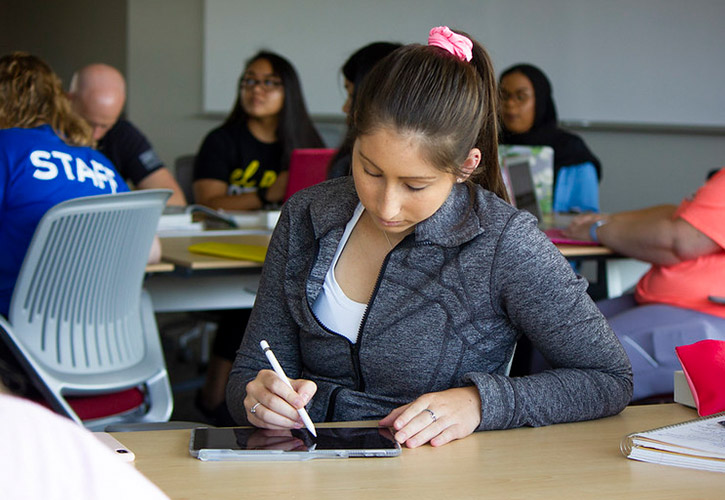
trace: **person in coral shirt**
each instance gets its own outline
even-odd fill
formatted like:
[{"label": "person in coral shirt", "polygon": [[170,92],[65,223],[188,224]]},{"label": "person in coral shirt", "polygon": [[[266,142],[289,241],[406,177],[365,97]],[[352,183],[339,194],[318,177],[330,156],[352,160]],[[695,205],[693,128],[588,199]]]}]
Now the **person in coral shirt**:
[{"label": "person in coral shirt", "polygon": [[599,306],[623,344],[632,362],[634,373],[634,400],[673,392],[673,371],[680,368],[673,348],[708,338],[725,339],[725,168],[714,175],[692,196],[682,201],[679,206],[664,205],[610,215],[590,214],[577,217],[565,232],[569,236],[584,240],[595,240],[621,254],[652,263],[652,267],[639,281],[633,294],[598,302]]}]

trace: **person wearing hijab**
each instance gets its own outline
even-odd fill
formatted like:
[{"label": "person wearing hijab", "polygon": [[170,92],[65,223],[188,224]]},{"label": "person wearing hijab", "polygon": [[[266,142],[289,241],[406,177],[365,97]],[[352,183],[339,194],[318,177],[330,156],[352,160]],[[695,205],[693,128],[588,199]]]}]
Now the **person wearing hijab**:
[{"label": "person wearing hijab", "polygon": [[550,146],[554,151],[554,177],[553,208],[554,212],[574,212],[599,211],[599,192],[598,185],[601,178],[601,165],[599,159],[593,155],[584,142],[579,136],[559,128],[556,109],[552,96],[551,84],[545,74],[538,68],[529,64],[517,64],[503,71],[499,80],[501,98],[502,130],[501,143],[509,145]]}]

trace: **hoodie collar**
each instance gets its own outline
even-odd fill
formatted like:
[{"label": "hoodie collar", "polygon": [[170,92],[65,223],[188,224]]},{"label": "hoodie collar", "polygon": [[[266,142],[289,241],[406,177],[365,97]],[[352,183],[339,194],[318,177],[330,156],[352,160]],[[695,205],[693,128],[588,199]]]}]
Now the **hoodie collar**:
[{"label": "hoodie collar", "polygon": [[435,244],[447,247],[456,247],[472,239],[481,234],[483,230],[476,206],[480,201],[480,197],[474,197],[472,206],[468,187],[464,184],[454,184],[450,194],[441,207],[431,216],[417,225],[415,233],[416,242],[428,241]]}]

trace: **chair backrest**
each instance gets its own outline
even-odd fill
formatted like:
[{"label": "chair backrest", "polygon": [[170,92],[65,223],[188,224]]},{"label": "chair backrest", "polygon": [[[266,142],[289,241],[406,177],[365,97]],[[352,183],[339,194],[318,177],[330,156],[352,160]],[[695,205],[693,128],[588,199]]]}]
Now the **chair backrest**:
[{"label": "chair backrest", "polygon": [[175,170],[175,177],[185,196],[187,201],[187,204],[190,205],[194,203],[193,187],[193,172],[196,155],[192,154],[177,157],[174,164]]},{"label": "chair backrest", "polygon": [[52,207],[40,221],[23,262],[11,301],[9,315],[15,349],[57,400],[51,402],[56,408],[79,420],[62,396],[81,396],[112,392],[155,382],[163,387],[149,388],[149,395],[168,399],[147,418],[168,420],[172,403],[163,355],[149,298],[142,296],[142,286],[147,260],[159,218],[171,190],[143,190],[127,193],[71,199]]}]

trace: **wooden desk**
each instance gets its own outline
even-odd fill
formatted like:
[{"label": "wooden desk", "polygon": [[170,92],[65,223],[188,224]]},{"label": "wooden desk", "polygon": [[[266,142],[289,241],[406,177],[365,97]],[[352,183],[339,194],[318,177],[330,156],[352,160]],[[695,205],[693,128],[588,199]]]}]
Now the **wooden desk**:
[{"label": "wooden desk", "polygon": [[[155,312],[179,312],[223,309],[246,308],[253,306],[262,266],[256,262],[223,258],[192,253],[187,250],[190,245],[206,241],[258,245],[267,245],[271,234],[218,234],[210,235],[200,234],[192,236],[162,237],[162,265],[172,265],[176,272],[167,272],[147,277],[144,285],[151,295]],[[600,246],[556,245],[564,256],[571,260],[595,260],[597,264],[597,282],[592,284],[590,291],[595,298],[604,298],[613,294],[609,286],[608,274],[616,275],[617,269],[610,264],[618,257],[610,249]]]},{"label": "wooden desk", "polygon": [[243,235],[218,235],[210,236],[206,235],[162,238],[162,260],[191,270],[211,269],[261,268],[261,264],[256,262],[212,256],[194,253],[187,251],[190,245],[206,242],[211,242],[268,246],[270,236],[257,234]]},{"label": "wooden desk", "polygon": [[595,421],[558,425],[537,429],[527,428],[479,433],[437,449],[427,446],[414,450],[404,449],[401,458],[318,460],[306,462],[201,462],[188,455],[189,430],[115,433],[115,437],[136,453],[136,467],[171,497],[177,499],[235,498],[266,499],[363,499],[378,498],[401,499],[534,498],[722,498],[725,487],[725,475],[721,474],[632,461],[621,455],[619,445],[621,438],[628,433],[677,422],[695,417],[695,411],[677,404],[629,407],[618,416]]},{"label": "wooden desk", "polygon": [[620,296],[641,277],[644,272],[649,268],[649,264],[629,258],[617,253],[606,247],[602,246],[557,244],[556,246],[565,258],[574,262],[594,261],[596,265],[596,281],[590,282],[588,293],[596,300]]},{"label": "wooden desk", "polygon": [[599,245],[596,246],[592,245],[581,245],[561,244],[557,244],[556,247],[566,258],[580,258],[584,257],[588,258],[601,257],[610,257],[615,256],[614,252],[609,248]]},{"label": "wooden desk", "polygon": [[151,295],[155,312],[180,312],[245,308],[252,308],[261,273],[261,264],[256,262],[224,258],[192,253],[187,250],[190,245],[207,241],[256,245],[268,245],[270,234],[243,234],[227,231],[233,234],[221,234],[172,237],[161,237],[162,260],[175,268],[175,272],[149,275],[145,280],[144,287]]},{"label": "wooden desk", "polygon": [[168,262],[160,262],[153,264],[147,264],[146,269],[146,273],[168,272],[172,272],[175,268],[173,264]]},{"label": "wooden desk", "polygon": [[[251,267],[262,267],[259,263],[249,261],[237,260],[192,253],[188,251],[188,247],[193,244],[210,241],[226,243],[257,245],[267,245],[271,235],[253,234],[218,235],[206,235],[202,234],[193,236],[171,237],[161,238],[162,246],[162,261],[189,269],[227,269]],[[566,258],[579,258],[610,257],[615,255],[613,251],[603,246],[558,244],[557,247]]]}]

